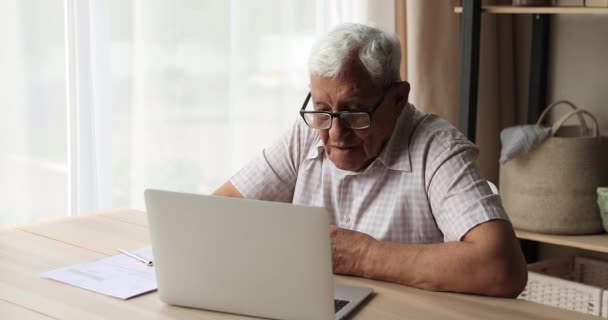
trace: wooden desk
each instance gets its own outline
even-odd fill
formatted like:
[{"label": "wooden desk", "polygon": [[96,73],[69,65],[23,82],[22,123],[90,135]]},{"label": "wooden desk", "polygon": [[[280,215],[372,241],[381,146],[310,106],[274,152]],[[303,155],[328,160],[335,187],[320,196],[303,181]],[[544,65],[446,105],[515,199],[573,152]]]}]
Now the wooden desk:
[{"label": "wooden desk", "polygon": [[[124,209],[78,217],[64,219],[4,231],[0,231],[0,319],[227,319],[250,319],[246,317],[167,305],[159,301],[156,292],[124,301],[39,277],[38,273],[115,254],[115,247],[137,249],[149,244],[147,224],[144,212]],[[390,283],[340,276],[335,276],[336,282],[371,287],[375,292],[374,296],[352,315],[352,319],[527,319],[598,319],[593,317],[519,300],[492,298],[458,294],[430,292]]]}]

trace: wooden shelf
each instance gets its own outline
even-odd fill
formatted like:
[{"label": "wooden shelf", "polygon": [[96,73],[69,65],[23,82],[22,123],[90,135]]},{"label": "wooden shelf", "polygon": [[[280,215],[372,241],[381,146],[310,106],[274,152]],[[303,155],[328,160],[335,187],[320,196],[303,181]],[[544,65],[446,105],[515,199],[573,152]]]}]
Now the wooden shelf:
[{"label": "wooden shelf", "polygon": [[[608,14],[608,8],[600,7],[536,7],[502,6],[482,6],[482,13],[501,14],[599,14]],[[462,13],[462,6],[458,6],[454,8],[455,13]]]},{"label": "wooden shelf", "polygon": [[608,253],[608,233],[605,233],[594,235],[568,236],[560,235],[543,234],[525,231],[516,230],[516,234],[519,239],[531,240],[540,242],[565,246],[599,252]]}]

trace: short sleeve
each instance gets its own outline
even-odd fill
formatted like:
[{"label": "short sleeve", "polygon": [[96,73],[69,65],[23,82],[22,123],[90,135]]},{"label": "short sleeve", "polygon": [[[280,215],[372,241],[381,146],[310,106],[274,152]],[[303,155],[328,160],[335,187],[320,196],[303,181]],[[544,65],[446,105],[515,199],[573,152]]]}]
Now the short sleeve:
[{"label": "short sleeve", "polygon": [[305,125],[300,121],[296,121],[288,131],[269,147],[264,149],[260,154],[241,169],[229,180],[245,198],[281,202],[291,202],[293,197],[299,166],[308,149],[311,147],[315,137],[313,132]]},{"label": "short sleeve", "polygon": [[475,164],[478,154],[478,148],[467,140],[456,141],[443,146],[442,151],[431,158],[427,170],[427,177],[430,177],[427,186],[427,194],[438,226],[444,235],[444,241],[460,241],[465,234],[479,224],[496,219],[508,220],[508,216],[502,206],[499,195],[494,194],[486,180],[480,174]]}]

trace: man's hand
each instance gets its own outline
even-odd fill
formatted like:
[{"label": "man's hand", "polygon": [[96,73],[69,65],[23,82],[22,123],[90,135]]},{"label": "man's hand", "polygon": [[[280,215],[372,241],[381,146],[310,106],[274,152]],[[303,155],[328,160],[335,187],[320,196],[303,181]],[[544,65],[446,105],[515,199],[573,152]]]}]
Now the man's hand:
[{"label": "man's hand", "polygon": [[363,276],[365,272],[363,263],[371,246],[376,240],[372,237],[364,233],[336,227],[335,225],[330,225],[330,232],[332,251],[333,272],[336,274]]},{"label": "man's hand", "polygon": [[226,183],[219,188],[213,192],[213,195],[226,197],[243,198],[245,198],[243,196],[230,181],[227,181]]}]

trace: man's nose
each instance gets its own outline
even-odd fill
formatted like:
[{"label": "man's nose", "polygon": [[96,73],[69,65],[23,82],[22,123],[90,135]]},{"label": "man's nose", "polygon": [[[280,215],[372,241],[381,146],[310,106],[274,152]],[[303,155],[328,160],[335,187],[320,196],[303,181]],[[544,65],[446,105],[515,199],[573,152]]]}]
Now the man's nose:
[{"label": "man's nose", "polygon": [[338,140],[342,138],[347,132],[349,129],[343,125],[339,117],[333,117],[332,120],[332,124],[330,129],[329,130],[329,135],[332,139],[333,140]]}]

